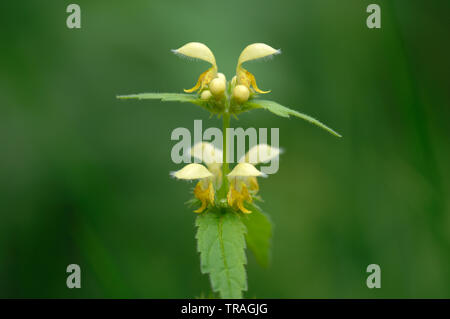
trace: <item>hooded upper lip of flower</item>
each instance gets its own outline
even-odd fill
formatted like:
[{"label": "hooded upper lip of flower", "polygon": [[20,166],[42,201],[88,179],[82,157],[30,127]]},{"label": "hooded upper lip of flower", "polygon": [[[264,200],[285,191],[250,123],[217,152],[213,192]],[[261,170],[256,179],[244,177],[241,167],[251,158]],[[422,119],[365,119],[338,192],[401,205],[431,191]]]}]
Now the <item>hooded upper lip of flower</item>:
[{"label": "hooded upper lip of flower", "polygon": [[[187,93],[191,93],[195,91],[202,91],[212,80],[218,76],[218,69],[215,57],[211,50],[205,44],[197,42],[190,42],[177,49],[171,51],[180,56],[206,61],[212,65],[211,67],[200,75],[195,86],[190,89],[183,89]],[[237,84],[246,86],[250,90],[252,87],[255,92],[262,93],[268,93],[271,91],[263,91],[258,88],[254,75],[242,67],[243,63],[264,58],[269,58],[282,52],[275,49],[264,43],[255,43],[247,46],[241,53],[239,57],[236,72]]]},{"label": "hooded upper lip of flower", "polygon": [[244,213],[251,213],[251,211],[245,208],[244,201],[251,203],[252,201],[252,195],[254,195],[258,192],[259,188],[256,177],[265,177],[266,175],[259,171],[256,167],[249,163],[243,162],[236,165],[232,171],[227,176],[230,182],[229,191],[227,195],[227,201],[229,206],[236,208],[240,210]]},{"label": "hooded upper lip of flower", "polygon": [[[191,180],[199,180],[194,189],[194,194],[196,198],[200,200],[202,204],[200,208],[193,212],[201,213],[208,205],[214,205],[214,190],[221,186],[222,174],[221,168],[223,152],[210,143],[206,142],[199,142],[193,146],[190,150],[191,155],[199,160],[204,162],[207,166],[197,163],[192,163],[188,164],[181,169],[170,174],[178,179]],[[264,144],[260,144],[251,148],[239,161],[240,161],[227,176],[230,182],[230,187],[227,198],[230,207],[235,207],[245,213],[251,213],[243,205],[243,201],[252,202],[252,196],[258,192],[259,188],[256,178],[266,176],[256,168],[253,164],[269,161],[271,159],[280,154],[280,149]]]},{"label": "hooded upper lip of flower", "polygon": [[262,93],[268,93],[271,91],[263,91],[258,88],[254,75],[242,67],[243,63],[248,61],[257,60],[263,58],[269,58],[281,53],[281,50],[277,50],[264,43],[255,43],[247,46],[241,53],[239,57],[236,71],[237,81],[236,79],[238,85],[245,85],[249,90],[252,86],[255,92]]},{"label": "hooded upper lip of flower", "polygon": [[197,82],[195,86],[190,89],[183,89],[187,93],[191,93],[198,90],[200,91],[212,81],[217,75],[218,70],[215,58],[212,52],[205,44],[197,42],[191,42],[184,45],[178,49],[172,50],[172,52],[180,56],[185,57],[202,60],[207,62],[213,65],[207,70],[200,75]]}]

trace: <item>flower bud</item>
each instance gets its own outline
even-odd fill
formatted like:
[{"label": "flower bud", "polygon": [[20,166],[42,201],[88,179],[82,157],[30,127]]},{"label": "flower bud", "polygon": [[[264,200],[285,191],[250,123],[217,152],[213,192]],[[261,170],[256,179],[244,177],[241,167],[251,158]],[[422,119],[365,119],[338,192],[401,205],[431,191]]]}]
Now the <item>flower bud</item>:
[{"label": "flower bud", "polygon": [[226,83],[226,78],[224,74],[222,73],[217,73],[217,77],[220,79],[223,79]]},{"label": "flower bud", "polygon": [[207,90],[204,90],[201,94],[200,98],[203,100],[209,100],[212,96],[211,91]]},{"label": "flower bud", "polygon": [[225,91],[226,85],[226,80],[222,78],[219,77],[214,79],[209,83],[209,88],[212,94],[217,97],[223,95]]},{"label": "flower bud", "polygon": [[249,97],[250,93],[248,88],[246,86],[242,85],[238,85],[234,88],[233,93],[233,98],[239,103],[243,103],[247,101]]}]

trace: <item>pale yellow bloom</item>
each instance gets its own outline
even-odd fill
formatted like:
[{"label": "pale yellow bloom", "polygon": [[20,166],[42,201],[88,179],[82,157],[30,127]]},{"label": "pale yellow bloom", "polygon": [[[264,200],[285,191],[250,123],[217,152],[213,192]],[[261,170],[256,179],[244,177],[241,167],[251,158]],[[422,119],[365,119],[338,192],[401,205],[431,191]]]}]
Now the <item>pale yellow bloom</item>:
[{"label": "pale yellow bloom", "polygon": [[178,179],[190,180],[208,178],[208,177],[212,177],[213,175],[206,167],[200,164],[194,163],[187,165],[181,169],[177,171],[172,173],[172,176],[176,177]]},{"label": "pale yellow bloom", "polygon": [[221,187],[222,179],[222,173],[221,169],[222,165],[222,158],[223,154],[221,150],[215,147],[211,143],[205,142],[197,142],[190,150],[190,155],[205,163],[207,167],[201,164],[193,163],[187,165],[178,171],[172,173],[173,176],[179,179],[190,180],[194,180],[198,179],[199,181],[194,189],[194,196],[202,202],[201,207],[193,212],[200,213],[206,209],[209,204],[214,206],[215,188]]},{"label": "pale yellow bloom", "polygon": [[[187,165],[178,171],[171,173],[175,178],[186,180],[199,180],[194,189],[194,196],[201,201],[201,207],[193,212],[199,213],[203,212],[209,205],[214,206],[215,190],[221,186],[222,180],[222,170],[223,154],[222,150],[207,142],[197,142],[190,150],[191,156],[203,162],[207,166],[197,163],[192,163]],[[227,194],[227,201],[229,206],[239,210],[247,214],[252,212],[244,207],[244,202],[252,203],[252,196],[256,195],[259,190],[259,186],[256,178],[267,176],[252,165],[268,161],[280,153],[280,149],[264,144],[260,144],[253,147],[241,158],[239,162],[227,176],[229,182],[229,190]]]},{"label": "pale yellow bloom", "polygon": [[215,58],[211,50],[204,44],[197,42],[191,42],[186,44],[178,49],[171,51],[178,55],[190,58],[199,59],[208,62],[213,66],[207,70],[200,75],[196,84],[193,88],[183,91],[190,93],[198,90],[200,91],[210,83],[213,79],[217,77],[217,70],[218,70]]},{"label": "pale yellow bloom", "polygon": [[197,142],[190,150],[190,155],[202,161],[208,165],[214,163],[222,163],[223,159],[223,154],[221,149],[216,148],[213,144],[206,142]]},{"label": "pale yellow bloom", "polygon": [[268,93],[271,91],[263,91],[258,88],[256,82],[254,75],[242,67],[242,63],[249,61],[270,57],[277,54],[282,52],[273,48],[263,43],[255,43],[250,45],[249,45],[242,51],[238,60],[237,68],[236,72],[237,80],[237,84],[246,86],[250,90],[251,86],[257,93]]},{"label": "pale yellow bloom", "polygon": [[279,148],[271,146],[267,144],[259,144],[252,147],[244,156],[240,158],[238,162],[245,162],[250,163],[255,165],[261,163],[265,163],[269,161],[278,156],[282,152]]},{"label": "pale yellow bloom", "polygon": [[257,185],[256,177],[265,176],[264,174],[257,169],[251,164],[247,163],[238,163],[235,167],[227,176],[230,182],[229,189],[227,196],[228,205],[231,207],[236,208],[243,212],[247,214],[252,212],[244,207],[244,202],[252,203],[252,196],[258,192],[259,188],[258,183]]},{"label": "pale yellow bloom", "polygon": [[232,171],[227,175],[229,178],[240,177],[250,177],[254,176],[255,177],[263,176],[265,175],[256,168],[256,167],[251,164],[243,162],[236,165]]},{"label": "pale yellow bloom", "polygon": [[220,187],[222,180],[222,172],[221,167],[222,169],[223,155],[222,150],[215,147],[210,143],[206,142],[197,142],[190,150],[190,154],[194,157],[203,162],[207,165],[208,169],[213,175],[213,179],[215,187]]},{"label": "pale yellow bloom", "polygon": [[194,189],[194,193],[195,197],[201,201],[201,207],[193,212],[200,213],[205,210],[208,204],[214,205],[214,189],[212,179],[214,175],[204,166],[196,163],[192,163],[187,165],[178,171],[172,173],[172,177],[173,176],[179,179],[188,180],[200,180],[197,184]]}]

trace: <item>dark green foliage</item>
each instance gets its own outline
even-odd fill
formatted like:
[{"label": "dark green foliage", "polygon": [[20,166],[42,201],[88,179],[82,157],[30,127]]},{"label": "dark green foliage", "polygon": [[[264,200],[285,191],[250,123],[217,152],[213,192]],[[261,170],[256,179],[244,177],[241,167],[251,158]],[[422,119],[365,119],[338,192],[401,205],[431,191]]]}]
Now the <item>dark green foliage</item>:
[{"label": "dark green foliage", "polygon": [[245,266],[247,262],[245,252],[245,238],[246,228],[238,214],[231,210],[212,208],[198,216],[196,220],[196,225],[198,229],[196,237],[198,241],[197,249],[200,254],[201,262],[201,271],[205,274],[209,274],[212,288],[214,292],[218,292],[221,298],[242,298],[242,291],[247,291],[247,284]]},{"label": "dark green foliage", "polygon": [[247,206],[253,213],[245,215],[241,218],[247,228],[246,241],[248,247],[253,253],[257,261],[261,266],[266,267],[270,264],[270,256],[272,233],[272,225],[269,217],[259,207],[254,204],[247,204]]}]

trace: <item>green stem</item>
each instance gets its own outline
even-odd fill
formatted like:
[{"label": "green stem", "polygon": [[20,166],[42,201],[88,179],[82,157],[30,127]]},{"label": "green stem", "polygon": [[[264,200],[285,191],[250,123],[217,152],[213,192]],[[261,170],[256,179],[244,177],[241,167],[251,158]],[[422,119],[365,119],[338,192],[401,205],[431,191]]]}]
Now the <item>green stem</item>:
[{"label": "green stem", "polygon": [[226,135],[227,130],[230,126],[230,115],[228,111],[228,106],[223,114],[223,132],[222,130],[223,138],[223,153],[222,176],[222,184],[220,188],[218,193],[219,197],[219,200],[226,200],[226,198],[228,191],[228,180],[227,176],[229,172],[229,165],[227,161],[227,133]]}]

